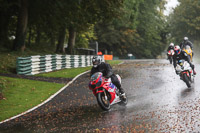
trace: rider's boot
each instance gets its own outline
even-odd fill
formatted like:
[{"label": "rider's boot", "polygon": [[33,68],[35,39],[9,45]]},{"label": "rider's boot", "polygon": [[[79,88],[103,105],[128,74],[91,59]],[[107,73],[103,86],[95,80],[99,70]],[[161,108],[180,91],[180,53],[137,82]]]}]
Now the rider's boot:
[{"label": "rider's boot", "polygon": [[121,86],[119,89],[120,94],[120,98],[126,98],[124,90]]},{"label": "rider's boot", "polygon": [[196,75],[196,72],[193,68],[193,74]]}]

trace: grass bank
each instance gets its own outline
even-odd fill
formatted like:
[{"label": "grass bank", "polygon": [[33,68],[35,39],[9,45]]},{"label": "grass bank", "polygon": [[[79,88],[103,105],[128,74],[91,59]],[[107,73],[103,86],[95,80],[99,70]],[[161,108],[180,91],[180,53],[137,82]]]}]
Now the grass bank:
[{"label": "grass bank", "polygon": [[64,86],[64,84],[50,83],[46,82],[36,81],[24,79],[11,78],[5,77],[1,77],[0,75],[0,78],[3,96],[4,97],[3,100],[0,100],[0,121],[4,120],[10,117],[14,116],[31,108],[37,105],[45,100]]}]

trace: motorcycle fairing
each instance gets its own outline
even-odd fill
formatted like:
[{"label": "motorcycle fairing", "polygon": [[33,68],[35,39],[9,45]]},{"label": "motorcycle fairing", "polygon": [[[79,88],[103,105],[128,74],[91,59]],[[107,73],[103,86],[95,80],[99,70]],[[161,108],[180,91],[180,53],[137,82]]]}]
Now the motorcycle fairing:
[{"label": "motorcycle fairing", "polygon": [[189,78],[190,76],[188,71],[184,71],[183,73],[182,71],[182,74],[186,73]]},{"label": "motorcycle fairing", "polygon": [[112,83],[106,82],[108,83],[105,83],[102,87],[106,89],[110,94],[111,98],[110,102],[112,105],[113,101],[117,95],[116,94],[116,88],[114,84]]},{"label": "motorcycle fairing", "polygon": [[98,89],[95,94],[96,95],[98,93],[103,93],[105,91],[101,90]]},{"label": "motorcycle fairing", "polygon": [[174,49],[173,51],[172,49],[168,51],[168,55],[171,56],[175,55],[174,54]]},{"label": "motorcycle fairing", "polygon": [[115,95],[116,98],[111,102],[110,103],[111,105],[117,103],[121,101],[119,96]]},{"label": "motorcycle fairing", "polygon": [[178,63],[177,67],[176,65],[176,70],[180,73],[182,71],[187,71],[191,72],[192,70],[192,68],[191,68],[189,63],[186,61],[180,60]]},{"label": "motorcycle fairing", "polygon": [[191,61],[192,61],[192,48],[191,50],[190,46],[187,45],[184,49],[183,47],[183,51],[185,51],[188,56],[189,56]]}]

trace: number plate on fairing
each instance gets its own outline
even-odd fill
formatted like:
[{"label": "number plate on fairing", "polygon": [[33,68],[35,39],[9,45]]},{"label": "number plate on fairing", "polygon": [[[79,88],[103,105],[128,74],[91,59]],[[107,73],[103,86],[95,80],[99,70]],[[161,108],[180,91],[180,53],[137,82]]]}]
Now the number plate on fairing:
[{"label": "number plate on fairing", "polygon": [[114,92],[116,88],[114,84],[112,83],[109,84],[110,88],[107,90],[110,92]]}]

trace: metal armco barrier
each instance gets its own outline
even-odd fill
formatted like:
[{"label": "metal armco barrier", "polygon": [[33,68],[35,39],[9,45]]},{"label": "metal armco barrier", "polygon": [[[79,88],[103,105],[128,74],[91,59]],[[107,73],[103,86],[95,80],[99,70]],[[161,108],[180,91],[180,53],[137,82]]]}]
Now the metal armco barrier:
[{"label": "metal armco barrier", "polygon": [[68,68],[86,67],[92,65],[92,57],[94,56],[86,55],[46,55],[44,56],[38,56],[22,57],[18,57],[17,60],[17,74],[24,75],[34,75],[39,73],[50,72],[50,71]]}]

